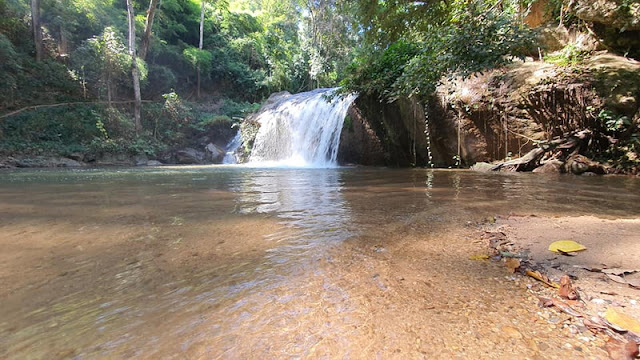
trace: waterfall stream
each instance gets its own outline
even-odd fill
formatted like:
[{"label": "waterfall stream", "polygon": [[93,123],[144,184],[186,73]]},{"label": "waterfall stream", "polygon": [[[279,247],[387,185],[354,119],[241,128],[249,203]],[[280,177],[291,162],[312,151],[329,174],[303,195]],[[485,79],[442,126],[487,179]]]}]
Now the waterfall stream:
[{"label": "waterfall stream", "polygon": [[323,168],[337,166],[336,161],[341,132],[348,108],[355,99],[356,95],[328,98],[335,93],[336,88],[327,88],[286,96],[265,108],[257,118],[260,126],[250,158],[250,163],[258,165],[305,167],[316,167]]},{"label": "waterfall stream", "polygon": [[222,164],[237,164],[238,161],[235,153],[238,148],[242,145],[242,139],[240,130],[239,129],[235,136],[227,145],[225,151],[226,151]]}]

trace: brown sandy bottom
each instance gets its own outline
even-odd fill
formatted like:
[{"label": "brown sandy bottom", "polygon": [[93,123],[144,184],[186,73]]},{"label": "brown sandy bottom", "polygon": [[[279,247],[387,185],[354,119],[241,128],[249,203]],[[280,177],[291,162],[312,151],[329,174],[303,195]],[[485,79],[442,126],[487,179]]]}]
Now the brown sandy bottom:
[{"label": "brown sandy bottom", "polygon": [[[383,233],[371,234],[349,243],[349,251],[342,250],[332,265],[338,274],[340,268],[350,269],[344,273],[338,283],[349,292],[366,318],[360,330],[366,334],[366,341],[360,345],[359,355],[363,358],[436,358],[531,359],[609,359],[603,347],[607,338],[587,331],[576,334],[567,317],[550,309],[540,309],[535,291],[541,285],[528,277],[510,275],[501,262],[470,260],[471,255],[487,252],[485,241],[480,240],[477,223],[453,229],[449,227],[434,228],[433,224],[418,221],[385,229]],[[417,213],[414,219],[429,218],[429,214]]]},{"label": "brown sandy bottom", "polygon": [[[290,359],[607,359],[604,334],[593,334],[556,309],[538,307],[538,294],[546,289],[538,282],[525,276],[508,273],[503,263],[469,258],[489,251],[482,231],[502,229],[516,246],[531,241],[530,257],[537,259],[534,244],[542,247],[539,264],[556,255],[544,252],[551,235],[534,238],[542,229],[555,229],[554,236],[565,239],[566,229],[552,224],[564,219],[586,219],[598,229],[603,222],[597,218],[505,217],[490,226],[481,220],[491,214],[521,211],[508,196],[496,196],[495,183],[474,181],[466,188],[458,185],[481,175],[470,173],[437,172],[432,189],[425,193],[420,176],[414,184],[390,181],[377,172],[341,191],[327,192],[315,182],[286,182],[291,178],[248,177],[240,194],[210,186],[143,186],[118,183],[101,190],[96,186],[52,185],[0,193],[0,359]],[[599,280],[600,275],[571,267],[561,271],[576,271],[576,285],[587,292],[587,277],[615,287],[617,293],[637,291]],[[550,260],[580,260],[603,252],[587,239],[573,237],[589,248],[575,257]],[[600,294],[592,298],[633,309],[632,298]],[[526,187],[514,186],[529,178],[501,177],[506,189],[520,194]],[[614,220],[614,228],[635,235],[634,221]],[[607,232],[620,246],[634,244],[633,238],[625,238],[619,233]],[[638,258],[624,257],[631,263],[608,260],[607,266],[633,267]],[[576,230],[590,236],[597,232],[578,223]],[[381,174],[406,178],[407,172]],[[319,179],[323,173],[312,173],[307,179]]]},{"label": "brown sandy bottom", "polygon": [[[561,276],[569,274],[583,299],[581,311],[591,315],[603,316],[608,308],[613,307],[640,321],[640,238],[640,219],[603,219],[592,216],[566,217],[527,217],[513,216],[496,220],[489,230],[503,232],[516,251],[527,255],[528,262],[541,269],[553,281],[558,282]],[[557,254],[548,250],[549,244],[562,240],[573,240],[585,246],[586,250],[574,253],[569,256]],[[630,286],[629,282],[637,286]]]}]

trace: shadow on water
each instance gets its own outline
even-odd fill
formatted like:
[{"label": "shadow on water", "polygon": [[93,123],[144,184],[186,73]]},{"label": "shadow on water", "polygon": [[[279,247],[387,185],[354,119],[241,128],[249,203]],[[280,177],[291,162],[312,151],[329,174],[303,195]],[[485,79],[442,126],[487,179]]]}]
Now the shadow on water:
[{"label": "shadow on water", "polygon": [[367,336],[358,329],[365,316],[344,284],[334,280],[349,273],[349,267],[332,264],[331,249],[341,249],[346,239],[369,238],[374,243],[387,236],[397,236],[399,228],[407,238],[427,240],[430,233],[444,233],[469,221],[496,214],[595,215],[605,217],[631,217],[640,214],[640,179],[629,178],[544,177],[527,174],[483,174],[466,171],[358,169],[254,169],[210,166],[170,168],[64,171],[5,171],[0,173],[0,281],[0,357],[174,357],[202,355],[230,357],[251,354],[257,356],[310,356],[321,341],[330,342],[335,354],[358,354],[352,344]]}]

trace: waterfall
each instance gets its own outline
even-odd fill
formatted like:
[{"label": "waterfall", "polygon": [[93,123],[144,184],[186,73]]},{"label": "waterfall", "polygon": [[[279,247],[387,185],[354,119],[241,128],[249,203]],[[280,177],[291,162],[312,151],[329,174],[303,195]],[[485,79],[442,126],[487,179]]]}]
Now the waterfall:
[{"label": "waterfall", "polygon": [[275,103],[268,106],[257,116],[260,126],[250,158],[250,163],[261,165],[268,165],[306,167],[331,167],[336,166],[336,160],[342,128],[348,108],[355,99],[357,95],[327,98],[335,93],[336,88],[329,89],[320,89],[279,98]]},{"label": "waterfall", "polygon": [[424,107],[425,124],[425,128],[424,133],[426,138],[427,152],[427,166],[434,168],[433,159],[431,148],[431,135],[429,125],[429,110],[428,101],[427,101]]},{"label": "waterfall", "polygon": [[239,129],[235,136],[227,145],[225,150],[226,152],[222,164],[237,164],[237,158],[235,153],[238,148],[242,145],[242,139],[240,130]]}]

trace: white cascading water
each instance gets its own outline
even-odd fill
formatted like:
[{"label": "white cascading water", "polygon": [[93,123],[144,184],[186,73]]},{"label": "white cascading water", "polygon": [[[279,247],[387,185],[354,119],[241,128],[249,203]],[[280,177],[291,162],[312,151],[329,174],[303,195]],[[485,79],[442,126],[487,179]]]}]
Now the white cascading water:
[{"label": "white cascading water", "polygon": [[238,148],[242,145],[242,138],[239,129],[235,136],[227,145],[225,151],[226,152],[222,163],[225,164],[237,164],[237,158],[235,153]]},{"label": "white cascading water", "polygon": [[330,88],[295,94],[278,101],[256,117],[260,125],[251,154],[250,159],[251,165],[268,166],[319,167],[335,167],[342,128],[349,107],[358,95],[352,94],[341,97],[337,96],[327,101],[327,97],[335,93],[336,88]]}]

